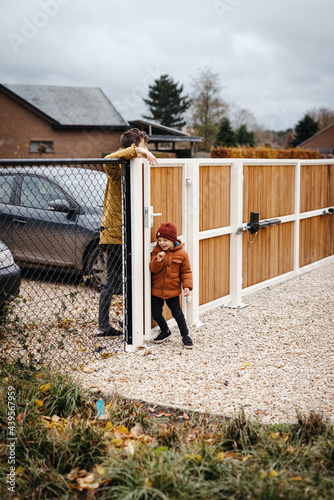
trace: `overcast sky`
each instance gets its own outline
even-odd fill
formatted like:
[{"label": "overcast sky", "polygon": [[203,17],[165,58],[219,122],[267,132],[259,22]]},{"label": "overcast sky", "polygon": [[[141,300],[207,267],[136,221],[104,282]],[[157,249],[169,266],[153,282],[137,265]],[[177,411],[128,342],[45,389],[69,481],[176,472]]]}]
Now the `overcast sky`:
[{"label": "overcast sky", "polygon": [[191,79],[198,75],[199,70],[209,68],[220,75],[222,87],[221,97],[228,103],[246,108],[254,114],[258,125],[275,130],[283,130],[296,124],[310,108],[324,106],[334,109],[334,0],[171,0],[164,2],[148,0],[1,0],[0,43],[1,83],[40,84],[100,87],[126,119],[140,118],[147,110],[142,100],[148,93],[148,86],[165,73],[183,85],[185,93],[192,95]]}]

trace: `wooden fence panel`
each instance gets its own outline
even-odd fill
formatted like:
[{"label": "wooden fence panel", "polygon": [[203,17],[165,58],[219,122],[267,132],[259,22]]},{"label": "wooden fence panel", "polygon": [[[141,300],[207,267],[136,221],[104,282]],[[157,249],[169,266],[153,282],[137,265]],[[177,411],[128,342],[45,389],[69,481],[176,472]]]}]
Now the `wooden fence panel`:
[{"label": "wooden fence panel", "polygon": [[244,180],[243,187],[244,191],[243,200],[243,222],[249,222],[250,212],[259,212],[260,219],[265,219],[294,214],[295,184],[295,167],[291,165],[259,166],[252,166],[244,165]]},{"label": "wooden fence panel", "polygon": [[229,294],[229,280],[230,258],[230,235],[224,235],[222,236],[200,240],[199,253],[199,303],[200,305],[225,296]]},{"label": "wooden fence panel", "polygon": [[157,241],[155,237],[157,230],[162,223],[169,222],[173,222],[177,227],[179,236],[182,232],[182,205],[183,201],[182,196],[182,167],[178,167],[161,167],[151,168],[151,204],[154,208],[154,213],[161,213],[162,215],[154,218],[154,225],[151,231],[151,242]]},{"label": "wooden fence panel", "polygon": [[306,219],[300,221],[300,242],[299,253],[300,267],[307,265],[334,254],[334,215],[328,215],[324,216],[314,217]]},{"label": "wooden fence panel", "polygon": [[301,179],[300,210],[302,212],[315,210],[330,206],[334,206],[334,164],[328,165],[307,165],[301,166]]},{"label": "wooden fence panel", "polygon": [[294,242],[294,224],[291,222],[259,230],[253,244],[248,242],[253,240],[255,235],[251,235],[245,232],[243,236],[243,288],[244,288],[280,275],[293,270]]},{"label": "wooden fence panel", "polygon": [[230,165],[225,166],[201,166],[199,170],[199,230],[203,231],[228,226],[230,223]]}]

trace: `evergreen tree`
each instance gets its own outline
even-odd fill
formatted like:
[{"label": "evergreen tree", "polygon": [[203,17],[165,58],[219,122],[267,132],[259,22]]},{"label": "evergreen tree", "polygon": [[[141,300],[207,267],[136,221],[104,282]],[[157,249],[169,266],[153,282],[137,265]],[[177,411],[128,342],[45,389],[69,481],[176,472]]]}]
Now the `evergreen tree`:
[{"label": "evergreen tree", "polygon": [[228,147],[233,147],[237,145],[237,138],[235,133],[230,124],[229,118],[225,117],[220,121],[220,123],[219,128],[216,137],[214,145],[216,146],[220,146],[220,145]]},{"label": "evergreen tree", "polygon": [[255,133],[252,131],[247,130],[247,125],[243,124],[237,129],[236,134],[236,142],[240,145],[247,145],[251,147],[255,147]]},{"label": "evergreen tree", "polygon": [[297,147],[301,143],[315,134],[318,130],[318,124],[310,115],[306,114],[297,124],[295,128],[294,140],[290,143],[293,147]]},{"label": "evergreen tree", "polygon": [[182,117],[185,112],[190,106],[190,101],[187,96],[182,96],[183,86],[174,82],[172,78],[166,74],[157,79],[156,79],[153,85],[149,86],[149,93],[147,99],[143,99],[149,108],[151,116],[144,116],[144,118],[151,119],[165,126],[171,127],[180,128],[186,124]]}]

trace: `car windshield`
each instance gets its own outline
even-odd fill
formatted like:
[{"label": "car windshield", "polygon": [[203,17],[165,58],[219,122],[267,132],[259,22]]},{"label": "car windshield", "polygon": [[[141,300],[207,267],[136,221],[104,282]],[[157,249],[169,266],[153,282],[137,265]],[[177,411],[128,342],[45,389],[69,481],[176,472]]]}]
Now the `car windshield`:
[{"label": "car windshield", "polygon": [[74,173],[72,174],[62,173],[62,175],[56,176],[57,181],[61,184],[65,185],[68,191],[78,203],[90,208],[103,207],[104,193],[107,179],[107,175],[103,172],[88,170],[83,173],[81,169],[80,176]]}]

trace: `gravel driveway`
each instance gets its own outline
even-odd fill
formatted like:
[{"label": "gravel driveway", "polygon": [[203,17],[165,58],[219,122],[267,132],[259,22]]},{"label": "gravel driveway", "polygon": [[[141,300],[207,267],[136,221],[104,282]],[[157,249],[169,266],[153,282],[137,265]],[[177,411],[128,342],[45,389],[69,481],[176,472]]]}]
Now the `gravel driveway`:
[{"label": "gravel driveway", "polygon": [[194,350],[183,349],[177,327],[172,330],[172,339],[164,344],[154,345],[147,343],[145,348],[131,355],[121,352],[105,360],[94,363],[90,373],[80,374],[79,378],[89,390],[107,395],[116,391],[127,397],[199,411],[230,415],[244,407],[246,414],[257,418],[263,422],[291,422],[296,420],[296,410],[304,413],[314,410],[323,414],[334,422],[334,309],[333,302],[334,280],[334,264],[333,260],[312,271],[279,284],[247,296],[248,307],[240,310],[231,310],[222,306],[201,316],[202,326],[189,328],[194,342]]}]

